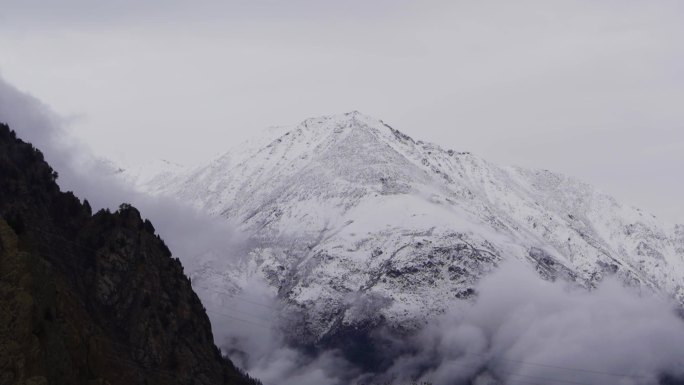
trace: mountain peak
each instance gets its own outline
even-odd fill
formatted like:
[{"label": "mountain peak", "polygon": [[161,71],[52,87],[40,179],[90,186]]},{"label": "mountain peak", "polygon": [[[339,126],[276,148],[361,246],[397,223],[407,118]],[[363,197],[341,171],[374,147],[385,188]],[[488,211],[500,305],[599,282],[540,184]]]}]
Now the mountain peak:
[{"label": "mountain peak", "polygon": [[[254,237],[260,245],[252,254],[260,263],[258,272],[289,302],[302,307],[311,321],[305,334],[314,340],[344,335],[346,329],[383,320],[403,327],[445,310],[446,298],[465,299],[473,296],[475,283],[504,259],[515,259],[531,267],[546,279],[563,278],[591,288],[606,275],[614,275],[632,285],[664,292],[684,303],[684,279],[675,272],[684,270],[684,227],[674,231],[578,181],[554,173],[499,166],[467,153],[446,150],[429,142],[416,141],[378,119],[353,110],[347,113],[309,118],[298,125],[259,141],[192,173],[144,187],[149,191],[161,191],[227,218]],[[376,311],[360,315],[345,305],[350,293],[373,296],[382,306]],[[200,272],[196,278],[198,283],[224,275],[224,271]]]},{"label": "mountain peak", "polygon": [[322,134],[329,133],[342,133],[348,128],[360,129],[369,132],[384,134],[386,140],[398,140],[406,142],[417,143],[409,136],[392,127],[379,118],[363,113],[357,110],[337,114],[317,116],[306,119],[293,129],[294,131],[301,129],[312,129],[318,131]]},{"label": "mountain peak", "polygon": [[356,110],[338,114],[324,115],[307,118],[299,124],[307,127],[311,126],[324,125],[328,126],[346,123],[351,124],[363,123],[373,125],[382,124],[380,120],[369,115],[364,114]]}]

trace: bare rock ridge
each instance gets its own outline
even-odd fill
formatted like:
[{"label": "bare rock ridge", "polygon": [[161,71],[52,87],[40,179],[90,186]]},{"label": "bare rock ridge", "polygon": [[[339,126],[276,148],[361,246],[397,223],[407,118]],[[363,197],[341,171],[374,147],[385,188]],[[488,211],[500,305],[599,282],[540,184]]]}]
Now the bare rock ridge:
[{"label": "bare rock ridge", "polygon": [[214,343],[209,320],[179,261],[173,258],[151,223],[143,219],[135,208],[124,204],[117,212],[102,211],[92,214],[87,201],[82,202],[70,192],[61,192],[56,182],[57,175],[44,160],[40,151],[17,138],[8,126],[0,124],[0,310],[0,384],[259,384],[224,358]]}]

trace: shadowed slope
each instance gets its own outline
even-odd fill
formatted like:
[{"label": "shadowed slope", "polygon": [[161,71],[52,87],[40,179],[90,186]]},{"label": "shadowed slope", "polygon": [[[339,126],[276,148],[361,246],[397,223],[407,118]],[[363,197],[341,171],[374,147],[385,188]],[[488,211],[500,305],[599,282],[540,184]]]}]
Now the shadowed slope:
[{"label": "shadowed slope", "polygon": [[0,384],[258,384],[224,358],[214,344],[209,320],[179,261],[174,258],[149,221],[143,219],[135,208],[124,204],[117,212],[101,211],[93,215],[87,200],[82,203],[70,192],[62,193],[56,183],[57,175],[44,160],[40,151],[18,139],[6,125],[0,125],[0,309]]}]

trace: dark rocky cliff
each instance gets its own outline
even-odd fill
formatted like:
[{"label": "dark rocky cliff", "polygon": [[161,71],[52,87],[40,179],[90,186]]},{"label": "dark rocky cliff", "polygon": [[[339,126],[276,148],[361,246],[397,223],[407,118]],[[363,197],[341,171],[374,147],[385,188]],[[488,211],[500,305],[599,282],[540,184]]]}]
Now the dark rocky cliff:
[{"label": "dark rocky cliff", "polygon": [[214,344],[209,320],[179,261],[174,258],[149,221],[143,219],[135,208],[124,204],[117,212],[102,211],[92,214],[87,201],[82,202],[71,193],[61,192],[56,182],[57,175],[44,160],[40,151],[18,139],[6,125],[0,124],[0,384],[258,384],[224,358]]}]

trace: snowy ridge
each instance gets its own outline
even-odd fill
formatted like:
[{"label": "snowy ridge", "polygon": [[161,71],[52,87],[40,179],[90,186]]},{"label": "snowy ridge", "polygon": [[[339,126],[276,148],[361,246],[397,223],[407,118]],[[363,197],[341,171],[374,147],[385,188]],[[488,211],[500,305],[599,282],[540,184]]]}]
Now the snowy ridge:
[{"label": "snowy ridge", "polygon": [[146,186],[153,185],[157,183],[163,183],[186,169],[186,166],[185,166],[162,159],[138,165],[120,168],[118,170],[127,182],[138,188],[143,188]]},{"label": "snowy ridge", "polygon": [[397,328],[409,329],[443,310],[455,299],[467,299],[473,295],[473,284],[505,258],[517,258],[548,279],[563,278],[591,288],[607,274],[615,274],[627,283],[671,296],[684,304],[684,226],[668,227],[649,214],[621,204],[611,197],[578,180],[547,171],[496,166],[472,154],[445,149],[412,139],[377,119],[356,112],[309,119],[294,127],[279,127],[204,166],[191,169],[176,169],[137,179],[140,189],[155,194],[168,194],[190,202],[212,214],[224,216],[254,236],[258,243],[236,277],[226,278],[226,273],[213,268],[208,259],[192,280],[237,290],[234,284],[250,274],[263,275],[294,312],[305,312],[307,336],[318,341],[331,339],[347,326],[387,324]]}]

